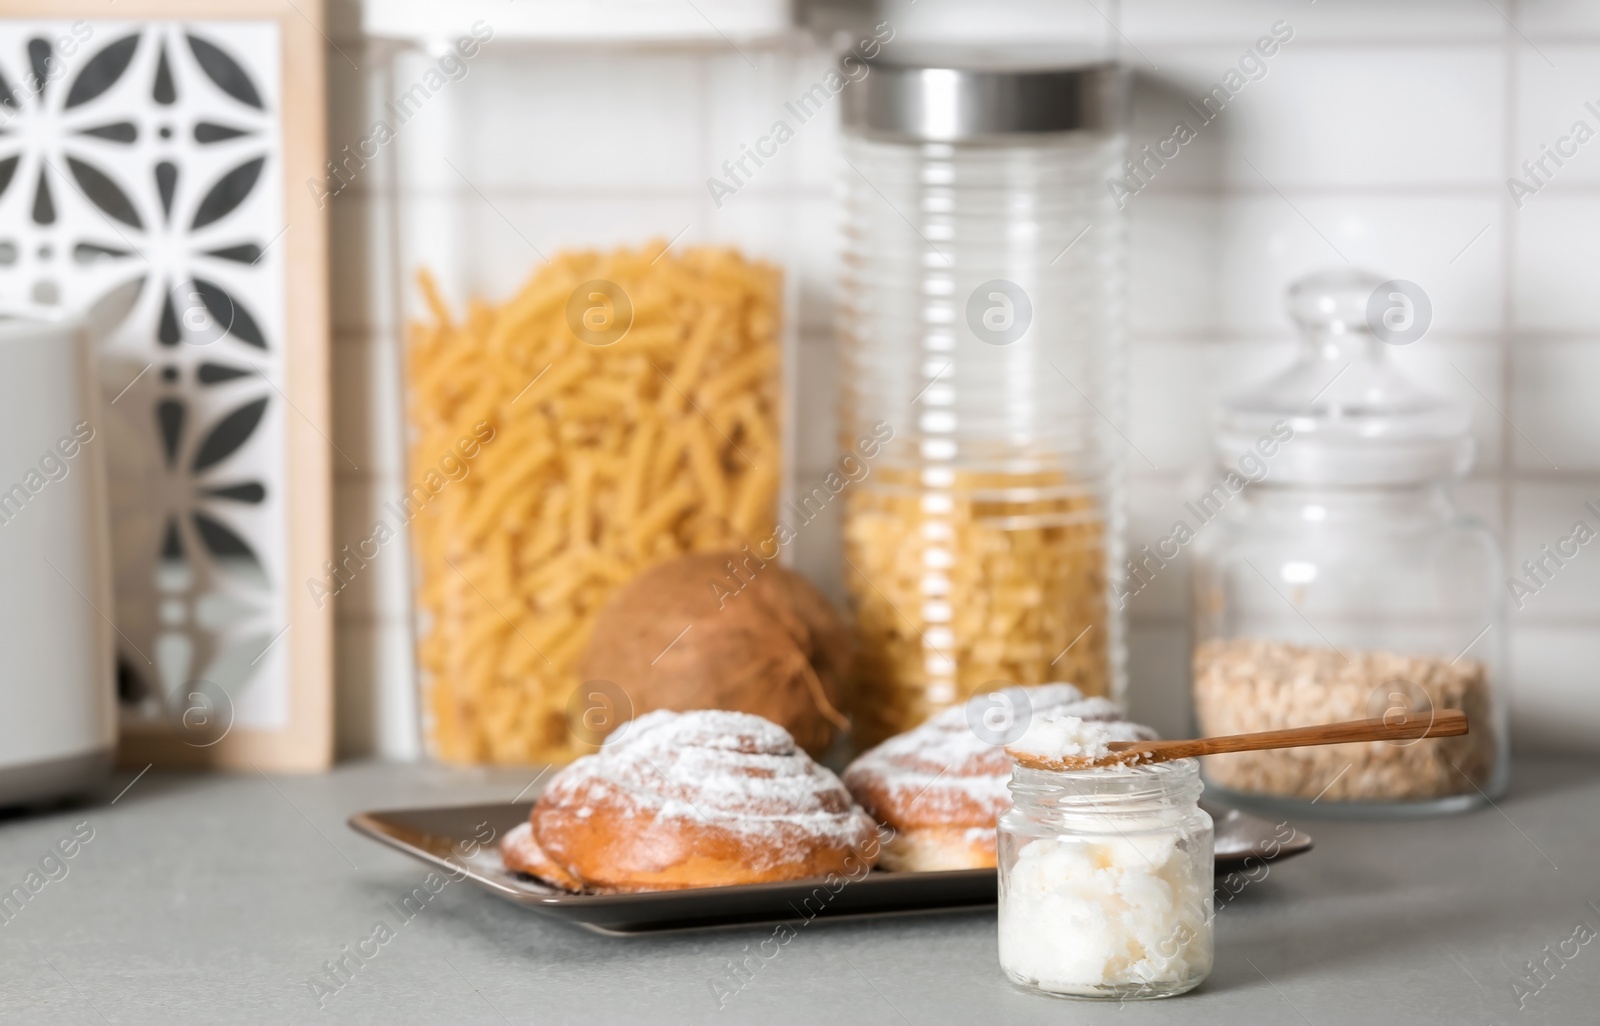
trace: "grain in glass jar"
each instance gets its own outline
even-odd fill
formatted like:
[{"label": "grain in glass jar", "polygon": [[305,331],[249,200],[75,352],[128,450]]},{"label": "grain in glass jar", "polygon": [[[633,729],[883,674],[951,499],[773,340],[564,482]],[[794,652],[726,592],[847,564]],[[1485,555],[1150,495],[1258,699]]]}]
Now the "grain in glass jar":
[{"label": "grain in glass jar", "polygon": [[1193,689],[1200,733],[1219,735],[1378,717],[1393,721],[1426,720],[1445,708],[1464,711],[1471,731],[1460,737],[1349,744],[1216,756],[1206,762],[1206,780],[1227,799],[1299,814],[1405,815],[1472,807],[1503,790],[1507,771],[1505,714],[1499,691],[1505,628],[1498,540],[1487,526],[1457,510],[1450,488],[1473,462],[1467,411],[1411,381],[1390,360],[1395,347],[1414,340],[1398,326],[1420,314],[1406,284],[1363,272],[1341,271],[1302,279],[1290,289],[1289,308],[1304,334],[1298,357],[1276,377],[1225,402],[1216,453],[1228,465],[1241,465],[1241,453],[1255,449],[1259,477],[1201,500],[1217,523],[1201,533],[1195,556]]}]

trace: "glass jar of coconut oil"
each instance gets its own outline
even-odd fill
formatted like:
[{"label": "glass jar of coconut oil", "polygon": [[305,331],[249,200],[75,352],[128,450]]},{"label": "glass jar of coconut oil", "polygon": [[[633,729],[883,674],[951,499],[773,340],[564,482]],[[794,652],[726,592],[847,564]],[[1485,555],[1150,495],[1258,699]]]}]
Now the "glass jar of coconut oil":
[{"label": "glass jar of coconut oil", "polygon": [[1213,822],[1197,804],[1202,788],[1195,759],[1064,772],[1015,765],[1010,786],[1014,804],[999,820],[999,961],[1009,979],[1028,990],[1055,996],[1111,1000],[1168,997],[1194,989],[1209,975],[1213,960]]}]

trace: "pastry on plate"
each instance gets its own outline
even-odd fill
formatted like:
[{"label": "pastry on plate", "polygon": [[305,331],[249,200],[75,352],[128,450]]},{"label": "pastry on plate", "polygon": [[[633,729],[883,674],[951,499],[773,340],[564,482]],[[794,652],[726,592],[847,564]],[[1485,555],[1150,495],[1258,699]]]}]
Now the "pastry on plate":
[{"label": "pastry on plate", "polygon": [[[881,864],[886,870],[929,871],[993,867],[997,864],[996,826],[999,815],[1009,807],[1012,761],[999,738],[979,736],[990,732],[972,727],[965,705],[949,708],[917,728],[894,737],[860,755],[842,776],[853,797],[877,820],[894,831],[883,850]],[[1121,707],[1108,699],[1087,697],[1069,684],[1048,684],[1018,689],[1026,694],[1033,716],[1047,712],[1105,723],[1114,740],[1149,740],[1158,737],[1151,728],[1126,721]]]},{"label": "pastry on plate", "polygon": [[681,713],[661,710],[618,727],[598,753],[577,759],[552,778],[532,809],[527,832],[511,831],[500,846],[506,865],[566,888],[599,891],[640,891],[745,884],[854,873],[875,862],[879,847],[875,823],[853,800],[836,775],[813,761],[783,728],[752,714],[706,710]]},{"label": "pastry on plate", "polygon": [[533,876],[565,890],[574,891],[584,890],[583,884],[563,867],[546,855],[534,837],[531,822],[523,822],[507,833],[499,844],[503,862],[507,869]]}]

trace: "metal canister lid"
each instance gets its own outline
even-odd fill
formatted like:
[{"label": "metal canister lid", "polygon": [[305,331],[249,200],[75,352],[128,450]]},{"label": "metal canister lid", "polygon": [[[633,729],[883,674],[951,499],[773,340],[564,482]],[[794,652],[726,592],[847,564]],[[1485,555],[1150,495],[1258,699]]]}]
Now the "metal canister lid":
[{"label": "metal canister lid", "polygon": [[1078,59],[1028,48],[982,48],[962,49],[885,49],[869,60],[849,53],[841,60],[841,71],[851,82],[843,91],[842,121],[849,129],[921,141],[963,141],[1003,135],[1114,130],[1123,126],[1127,88],[1125,69],[1114,61]]}]

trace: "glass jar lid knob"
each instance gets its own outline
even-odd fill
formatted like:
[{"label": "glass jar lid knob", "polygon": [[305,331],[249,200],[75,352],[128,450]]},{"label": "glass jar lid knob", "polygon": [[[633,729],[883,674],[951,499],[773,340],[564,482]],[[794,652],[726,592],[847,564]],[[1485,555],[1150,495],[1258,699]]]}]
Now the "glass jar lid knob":
[{"label": "glass jar lid knob", "polygon": [[1370,331],[1367,314],[1369,299],[1385,280],[1380,276],[1367,271],[1353,270],[1327,272],[1307,276],[1292,283],[1288,291],[1287,304],[1290,315],[1303,331],[1309,334],[1343,335]]},{"label": "glass jar lid knob", "polygon": [[1268,479],[1281,483],[1368,486],[1398,485],[1465,473],[1473,458],[1469,416],[1462,406],[1419,385],[1393,365],[1392,353],[1425,333],[1432,308],[1425,293],[1413,283],[1388,279],[1368,271],[1343,269],[1306,276],[1290,285],[1287,310],[1304,335],[1299,351],[1286,368],[1260,385],[1228,397],[1220,407],[1217,455],[1230,466],[1264,434],[1287,440],[1269,466]]}]

